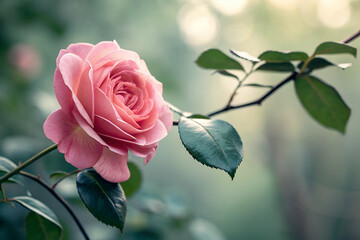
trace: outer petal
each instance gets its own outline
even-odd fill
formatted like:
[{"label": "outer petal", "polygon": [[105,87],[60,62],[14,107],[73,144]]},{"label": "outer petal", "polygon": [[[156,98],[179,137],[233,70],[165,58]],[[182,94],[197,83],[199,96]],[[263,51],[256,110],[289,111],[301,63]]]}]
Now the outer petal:
[{"label": "outer petal", "polygon": [[158,143],[157,143],[150,146],[144,147],[133,145],[129,146],[130,151],[136,156],[143,158],[144,158],[144,163],[145,165],[155,156],[156,150],[158,146]]},{"label": "outer petal", "polygon": [[94,45],[86,43],[78,43],[74,44],[70,44],[67,48],[68,49],[62,49],[59,53],[58,58],[57,56],[56,63],[58,67],[61,57],[67,53],[72,53],[78,56],[82,59],[85,60],[87,55],[94,46]]},{"label": "outer petal", "polygon": [[166,128],[168,132],[169,132],[173,125],[173,114],[168,105],[166,104],[164,104],[159,114],[159,119],[162,121]]},{"label": "outer petal", "polygon": [[46,136],[57,144],[58,144],[58,150],[65,154],[65,158],[67,162],[78,168],[87,168],[93,166],[99,159],[102,153],[102,145],[91,137],[77,124],[75,120],[70,118],[64,113],[62,109],[59,109],[50,114],[50,115],[46,120],[43,127]]},{"label": "outer petal", "polygon": [[104,147],[102,156],[101,157],[97,163],[93,166],[94,168],[102,177],[108,181],[113,182],[122,182],[128,180],[130,176],[130,172],[127,165],[128,155],[120,155],[115,153],[111,151],[106,147]]},{"label": "outer petal", "polygon": [[87,56],[87,60],[90,62],[91,66],[95,66],[96,63],[100,60],[107,55],[112,52],[120,49],[120,48],[116,42],[108,41],[102,41],[95,45],[92,50],[91,50]]},{"label": "outer petal", "polygon": [[59,69],[57,68],[56,68],[54,76],[54,89],[56,97],[61,107],[68,116],[71,112],[74,104],[71,91],[68,86],[64,83],[64,81]]}]

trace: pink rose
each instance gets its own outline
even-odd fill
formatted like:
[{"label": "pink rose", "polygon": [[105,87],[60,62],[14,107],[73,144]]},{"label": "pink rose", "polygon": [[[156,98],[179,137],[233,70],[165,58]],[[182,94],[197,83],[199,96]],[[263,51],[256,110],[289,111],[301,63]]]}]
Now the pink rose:
[{"label": "pink rose", "polygon": [[127,164],[129,149],[134,155],[144,158],[145,165],[153,158],[159,141],[165,137],[172,126],[172,113],[162,97],[162,84],[151,75],[144,61],[140,59],[137,53],[119,48],[117,41],[111,42],[106,41],[94,45],[83,43],[72,44],[65,50],[61,50],[57,58],[57,66],[54,76],[54,88],[56,96],[61,108],[51,113],[44,123],[44,131],[46,136],[58,145],[58,150],[65,154],[66,161],[79,169],[92,167],[105,179],[112,182],[120,182],[125,181],[131,176]]}]

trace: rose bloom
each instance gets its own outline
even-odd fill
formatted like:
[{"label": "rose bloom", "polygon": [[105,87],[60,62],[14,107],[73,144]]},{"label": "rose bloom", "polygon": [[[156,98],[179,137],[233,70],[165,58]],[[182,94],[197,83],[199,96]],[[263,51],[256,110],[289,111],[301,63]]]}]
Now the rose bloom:
[{"label": "rose bloom", "polygon": [[58,150],[65,155],[66,161],[80,169],[92,167],[105,179],[111,182],[120,182],[125,181],[131,176],[127,164],[129,150],[135,155],[144,159],[145,165],[153,158],[159,141],[167,135],[172,125],[172,113],[162,97],[162,84],[151,75],[144,61],[140,59],[137,53],[119,48],[116,41],[111,42],[105,41],[94,45],[83,43],[72,44],[66,49],[60,51],[56,61],[57,65],[54,76],[54,88],[56,96],[61,108],[51,113],[44,123],[44,131],[46,136],[58,145]]}]

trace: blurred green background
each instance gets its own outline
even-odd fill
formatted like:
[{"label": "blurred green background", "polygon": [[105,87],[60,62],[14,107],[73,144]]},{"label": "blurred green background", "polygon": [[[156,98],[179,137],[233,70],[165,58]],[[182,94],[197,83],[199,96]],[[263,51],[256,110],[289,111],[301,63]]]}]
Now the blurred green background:
[{"label": "blurred green background", "polygon": [[[334,68],[321,71],[315,75],[337,88],[352,111],[345,135],[323,128],[307,114],[299,103],[291,82],[262,105],[225,113],[216,117],[229,121],[238,131],[244,143],[245,156],[233,181],[224,172],[206,167],[192,159],[181,145],[176,126],[160,145],[154,159],[144,168],[141,159],[132,158],[142,168],[143,180],[142,190],[129,200],[129,208],[124,236],[118,230],[98,222],[79,201],[73,178],[63,183],[58,189],[72,204],[92,239],[191,239],[195,240],[276,239],[360,239],[360,174],[359,148],[360,138],[360,95],[360,61],[347,56],[337,56],[329,59],[337,63],[352,62],[354,66],[344,71]],[[100,41],[115,39],[122,48],[136,51],[146,62],[153,75],[164,84],[164,99],[185,111],[200,113],[206,113],[224,106],[236,83],[231,80],[198,68],[193,62],[202,51],[215,47],[227,52],[230,47],[256,56],[268,49],[285,50],[301,50],[311,53],[320,42],[332,40],[340,41],[358,30],[360,19],[360,0],[180,0],[176,1],[158,0],[147,1],[133,0],[77,0],[48,1],[38,0],[0,0],[0,154],[16,162],[24,160],[52,143],[43,134],[42,125],[48,114],[59,106],[52,89],[52,79],[55,68],[55,60],[59,50],[74,42],[87,42],[95,44]],[[23,219],[26,212],[1,203],[0,208],[0,239],[24,239]],[[34,195],[52,207],[64,224],[66,239],[82,239],[73,221],[58,203],[34,183],[27,182]],[[52,153],[29,169],[45,178],[54,170],[73,170],[60,153]],[[257,74],[252,75],[249,81],[273,85],[287,76],[283,74]],[[243,88],[234,100],[239,103],[257,99],[265,90]],[[6,190],[10,197],[23,191],[7,185]],[[359,49],[360,39],[350,43]]]}]

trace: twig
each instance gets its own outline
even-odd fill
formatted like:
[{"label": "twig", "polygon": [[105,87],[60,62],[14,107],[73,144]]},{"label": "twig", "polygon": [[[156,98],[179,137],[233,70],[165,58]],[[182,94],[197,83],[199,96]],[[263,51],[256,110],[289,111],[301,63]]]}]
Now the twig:
[{"label": "twig", "polygon": [[7,173],[0,178],[0,183],[4,182],[14,175],[20,172],[21,170],[30,165],[37,160],[48,153],[56,149],[57,147],[57,145],[55,144],[45,149],[39,153],[29,159],[22,164],[15,168],[11,171]]},{"label": "twig", "polygon": [[79,169],[75,170],[69,173],[62,177],[51,186],[51,190],[52,189],[54,190],[57,185],[66,178],[81,171],[82,170]]},{"label": "twig", "polygon": [[350,36],[344,40],[343,39],[343,43],[347,44],[348,43],[349,43],[354,40],[360,36],[360,29],[358,32]]},{"label": "twig", "polygon": [[86,233],[84,228],[75,214],[71,207],[66,201],[65,199],[64,199],[43,181],[41,178],[29,173],[22,171],[19,172],[19,173],[24,176],[35,181],[45,188],[48,192],[49,192],[62,204],[72,217],[78,226],[82,234],[86,240],[88,240],[90,239]]},{"label": "twig", "polygon": [[296,78],[297,74],[298,73],[294,72],[292,74],[282,81],[277,85],[260,98],[254,101],[247,103],[239,105],[231,106],[226,106],[223,108],[219,110],[207,114],[207,116],[211,117],[212,116],[217,115],[226,111],[242,108],[247,107],[254,105],[259,105],[270,96],[277,90],[285,84],[290,81]]}]

